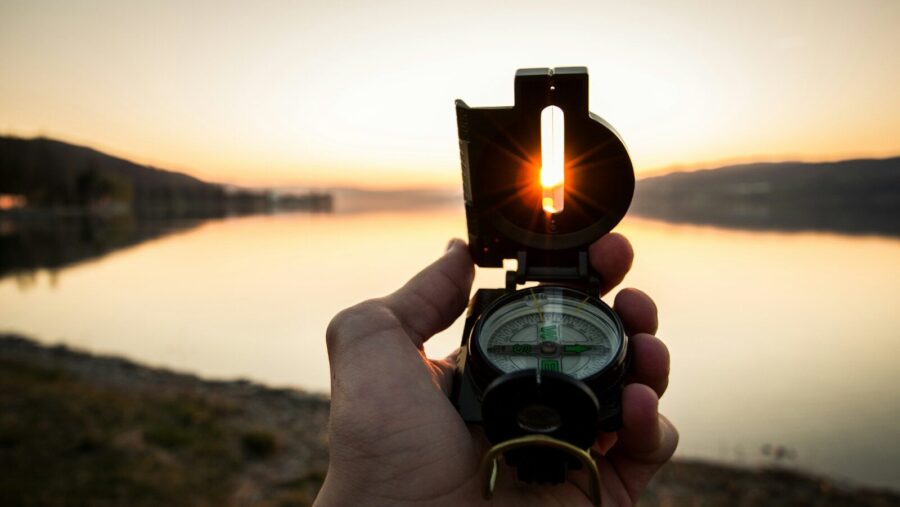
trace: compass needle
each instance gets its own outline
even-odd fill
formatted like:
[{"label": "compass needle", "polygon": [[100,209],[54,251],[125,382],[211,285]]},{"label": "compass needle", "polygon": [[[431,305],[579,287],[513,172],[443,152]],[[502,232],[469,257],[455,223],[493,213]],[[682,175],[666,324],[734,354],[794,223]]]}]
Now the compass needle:
[{"label": "compass needle", "polygon": [[532,298],[534,304],[538,312],[539,317],[542,324],[545,320],[543,311],[542,306],[535,293],[533,287],[530,291]]}]

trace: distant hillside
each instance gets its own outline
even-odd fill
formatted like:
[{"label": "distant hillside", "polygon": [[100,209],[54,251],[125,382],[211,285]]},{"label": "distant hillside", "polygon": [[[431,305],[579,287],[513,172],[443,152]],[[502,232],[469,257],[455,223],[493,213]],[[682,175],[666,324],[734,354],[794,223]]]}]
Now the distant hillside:
[{"label": "distant hillside", "polygon": [[885,159],[865,159],[823,163],[806,163],[794,162],[747,164],[693,172],[675,173],[638,181],[631,213],[671,221],[760,229],[791,230],[813,230],[900,235],[900,157]]},{"label": "distant hillside", "polygon": [[[272,194],[265,192],[239,191],[229,192],[221,185],[205,182],[185,174],[141,165],[91,149],[45,138],[29,139],[10,137],[0,137],[0,194],[24,196],[27,207],[32,209],[75,210],[103,213],[129,211],[142,216],[211,217],[234,213],[269,212],[275,203]],[[315,204],[324,206],[323,196],[303,196],[303,198],[285,197],[277,203],[292,208]]]},{"label": "distant hillside", "polygon": [[139,165],[123,159],[110,156],[92,149],[43,138],[25,139],[5,137],[0,139],[0,193],[25,195],[29,207],[52,208],[100,207],[120,204],[140,210],[164,209],[175,215],[214,215],[223,213],[224,191],[219,185],[210,184],[184,174]]}]

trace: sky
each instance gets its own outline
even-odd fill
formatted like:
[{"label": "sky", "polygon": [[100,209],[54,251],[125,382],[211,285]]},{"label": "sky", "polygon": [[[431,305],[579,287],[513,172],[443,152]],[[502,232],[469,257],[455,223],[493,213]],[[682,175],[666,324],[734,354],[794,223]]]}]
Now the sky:
[{"label": "sky", "polygon": [[207,180],[249,186],[282,186],[402,188],[458,186],[460,181],[454,103],[458,97],[473,106],[512,106],[514,72],[523,67],[588,66],[592,111],[607,119],[625,139],[639,176],[758,160],[827,160],[900,154],[900,2],[895,0],[726,2],[486,1],[229,1],[0,0],[0,134],[24,136],[42,135],[89,146],[143,163],[183,171]]}]

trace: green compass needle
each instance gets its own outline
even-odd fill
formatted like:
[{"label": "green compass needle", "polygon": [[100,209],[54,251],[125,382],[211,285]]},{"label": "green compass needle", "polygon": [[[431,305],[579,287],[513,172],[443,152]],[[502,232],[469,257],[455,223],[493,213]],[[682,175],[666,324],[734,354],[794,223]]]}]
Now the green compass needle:
[{"label": "green compass needle", "polygon": [[601,356],[606,354],[608,350],[606,347],[601,346],[577,344],[566,344],[562,346],[564,356],[595,356],[599,355]]},{"label": "green compass needle", "polygon": [[564,345],[564,351],[570,353],[580,354],[586,351],[591,349],[591,347],[586,346],[579,344],[573,345]]}]

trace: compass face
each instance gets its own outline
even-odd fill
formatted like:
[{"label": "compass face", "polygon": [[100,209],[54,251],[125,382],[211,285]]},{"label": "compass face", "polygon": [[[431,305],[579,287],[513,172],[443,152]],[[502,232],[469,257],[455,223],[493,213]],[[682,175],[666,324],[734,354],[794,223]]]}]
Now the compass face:
[{"label": "compass face", "polygon": [[579,379],[585,379],[601,372],[617,358],[623,345],[623,335],[620,324],[610,309],[597,299],[571,289],[555,287],[536,287],[518,291],[498,302],[486,315],[476,337],[480,351],[495,368],[504,373],[527,369],[561,372]]}]

